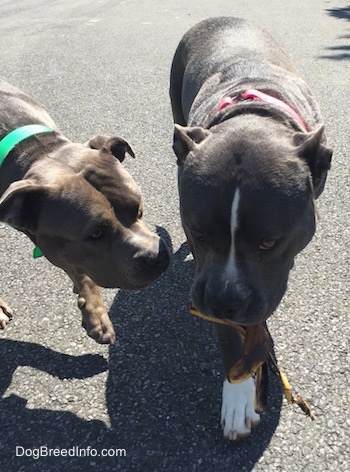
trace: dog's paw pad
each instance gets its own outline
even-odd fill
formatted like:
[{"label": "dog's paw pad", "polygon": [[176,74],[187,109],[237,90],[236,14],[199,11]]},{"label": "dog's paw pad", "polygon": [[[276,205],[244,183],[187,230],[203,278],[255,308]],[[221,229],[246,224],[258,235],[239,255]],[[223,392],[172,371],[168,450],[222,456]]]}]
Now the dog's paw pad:
[{"label": "dog's paw pad", "polygon": [[0,298],[0,328],[4,329],[11,320],[13,316],[13,313],[10,307],[4,302]]},{"label": "dog's paw pad", "polygon": [[91,313],[83,313],[82,326],[87,332],[89,336],[97,342],[101,344],[109,344],[114,345],[116,337],[113,326],[107,314],[105,313],[99,314],[97,310],[92,317]]},{"label": "dog's paw pad", "polygon": [[106,333],[100,332],[97,341],[102,344],[111,344],[111,345],[115,344],[115,336],[113,332],[113,336],[111,333],[107,332]]},{"label": "dog's paw pad", "polygon": [[87,330],[89,336],[95,340],[97,342],[101,344],[111,344],[111,345],[115,344],[116,337],[115,334],[114,330],[110,322],[110,326],[105,326],[102,322],[99,326],[94,328],[90,330],[88,330],[86,326],[85,327],[83,323],[84,328]]},{"label": "dog's paw pad", "polygon": [[90,331],[88,331],[88,335],[93,339],[100,344],[111,344],[111,345],[115,343],[115,334],[110,332],[104,332],[103,330],[99,329],[94,329]]},{"label": "dog's paw pad", "polygon": [[3,329],[5,329],[8,323],[10,322],[11,318],[7,316],[7,315],[2,312],[0,312],[0,327]]},{"label": "dog's paw pad", "polygon": [[251,378],[243,382],[236,384],[232,384],[225,380],[223,386],[223,397],[221,415],[221,423],[225,438],[232,440],[244,439],[251,433],[251,429],[260,422],[260,415],[256,413],[254,409],[255,389],[255,381]]}]

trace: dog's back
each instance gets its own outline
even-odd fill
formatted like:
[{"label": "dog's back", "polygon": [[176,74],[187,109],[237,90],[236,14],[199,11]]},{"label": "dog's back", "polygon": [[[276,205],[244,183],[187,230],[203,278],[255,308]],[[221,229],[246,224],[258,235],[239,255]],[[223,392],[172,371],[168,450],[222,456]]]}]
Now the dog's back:
[{"label": "dog's back", "polygon": [[310,118],[316,117],[316,122],[321,122],[317,106],[308,87],[300,77],[292,61],[269,33],[251,22],[240,18],[230,17],[218,17],[205,20],[196,25],[185,34],[179,44],[173,60],[170,84],[170,93],[174,114],[175,121],[180,124],[197,125],[197,117],[193,116],[200,103],[194,102],[197,97],[201,103],[203,97],[213,97],[213,102],[217,102],[220,96],[231,95],[242,89],[261,86],[266,87],[270,82],[272,90],[281,86],[285,92],[287,80],[290,84],[289,91],[293,101],[295,96],[300,96],[300,89],[304,97],[308,97]]}]

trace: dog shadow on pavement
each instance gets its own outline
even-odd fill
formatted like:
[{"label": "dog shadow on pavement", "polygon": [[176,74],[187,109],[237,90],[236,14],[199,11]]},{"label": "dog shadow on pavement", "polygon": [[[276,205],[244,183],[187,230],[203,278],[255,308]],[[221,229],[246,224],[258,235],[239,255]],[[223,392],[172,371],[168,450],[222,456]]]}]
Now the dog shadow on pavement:
[{"label": "dog shadow on pavement", "polygon": [[[82,430],[85,438],[88,434],[92,438],[100,429],[106,427],[102,421],[89,422],[81,420],[75,415],[68,412],[43,409],[28,409],[27,400],[15,394],[3,397],[12,380],[15,370],[21,366],[31,367],[47,373],[60,379],[83,379],[94,376],[109,369],[105,359],[100,354],[89,354],[78,356],[73,356],[54,351],[39,344],[5,339],[0,339],[0,470],[14,471],[25,470],[57,470],[52,468],[54,457],[47,458],[43,449],[44,457],[38,458],[28,457],[29,451],[35,455],[34,451],[41,447],[48,448],[61,448],[72,447],[80,444],[79,438]],[[21,448],[16,457],[16,448]],[[21,453],[27,448],[27,455]]]},{"label": "dog shadow on pavement", "polygon": [[[278,424],[282,399],[281,389],[278,379],[270,375],[269,398],[268,409],[260,424],[244,442],[231,443],[223,438],[220,423],[222,376],[221,359],[212,325],[189,314],[187,309],[189,290],[194,272],[194,265],[185,242],[174,255],[171,268],[155,284],[144,290],[136,292],[119,291],[109,312],[116,330],[117,344],[110,348],[109,372],[106,388],[106,400],[110,421],[110,426],[99,420],[88,421],[70,412],[27,408],[25,399],[15,395],[0,399],[0,470],[15,471],[23,470],[82,471],[92,469],[108,471],[135,471],[152,472],[160,470],[177,471],[213,471],[252,470],[268,445]],[[85,378],[107,370],[106,361],[99,355],[70,356],[56,352],[36,344],[0,339],[0,382],[2,395],[6,390],[17,366],[24,365],[39,369],[60,378]],[[47,448],[42,457],[15,456],[15,446],[31,449],[43,446]],[[49,448],[65,448],[69,455],[56,457],[45,455]],[[158,233],[170,244],[170,238],[161,227]],[[110,453],[105,457],[101,456],[101,449]],[[116,450],[126,452],[116,457]]]}]

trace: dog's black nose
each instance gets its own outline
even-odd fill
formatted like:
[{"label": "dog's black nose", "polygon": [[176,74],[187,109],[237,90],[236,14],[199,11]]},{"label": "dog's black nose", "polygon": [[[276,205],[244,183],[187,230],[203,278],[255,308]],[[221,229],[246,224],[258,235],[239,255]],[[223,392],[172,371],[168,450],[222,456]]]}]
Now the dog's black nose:
[{"label": "dog's black nose", "polygon": [[230,289],[232,290],[219,291],[210,297],[210,302],[211,311],[219,318],[229,319],[233,321],[237,321],[243,319],[247,311],[252,299],[252,294],[251,289],[247,286],[240,284]]},{"label": "dog's black nose", "polygon": [[159,246],[157,252],[148,251],[147,253],[140,255],[138,259],[139,263],[143,265],[146,268],[153,268],[160,272],[165,271],[168,267],[170,263],[171,255],[170,257],[170,252],[167,246],[161,238],[159,241]]}]

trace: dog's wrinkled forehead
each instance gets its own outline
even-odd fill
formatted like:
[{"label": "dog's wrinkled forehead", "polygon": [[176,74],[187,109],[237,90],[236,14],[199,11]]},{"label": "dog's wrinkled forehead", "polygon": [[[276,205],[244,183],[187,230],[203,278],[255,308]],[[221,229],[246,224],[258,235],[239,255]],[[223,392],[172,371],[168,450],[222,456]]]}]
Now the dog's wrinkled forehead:
[{"label": "dog's wrinkled forehead", "polygon": [[83,174],[87,182],[102,194],[111,204],[115,212],[117,217],[123,218],[127,218],[129,213],[136,214],[142,205],[142,194],[139,187],[131,175],[124,166],[116,159],[103,156],[86,165]]},{"label": "dog's wrinkled forehead", "polygon": [[181,171],[179,182],[183,217],[192,213],[193,202],[196,202],[196,218],[201,221],[215,219],[220,225],[220,221],[229,221],[232,201],[238,187],[240,192],[240,214],[249,214],[249,219],[256,222],[256,226],[268,226],[271,222],[280,221],[288,225],[292,225],[304,210],[312,196],[310,173],[307,167],[292,151],[290,147],[284,145],[278,146],[267,143],[263,147],[261,141],[254,143],[248,143],[243,140],[226,141],[223,146],[217,147],[213,146],[215,140],[208,139],[205,144],[189,155]]},{"label": "dog's wrinkled forehead", "polygon": [[[49,191],[46,192],[46,198],[41,200],[39,224],[45,228],[50,228],[50,232],[57,235],[66,236],[68,231],[74,240],[74,235],[93,233],[96,228],[107,227],[117,229],[122,226],[129,226],[136,220],[142,204],[141,192],[128,172],[121,165],[117,172],[109,172],[97,167],[97,171],[91,169],[86,175],[82,173],[66,175],[56,179],[55,185],[48,187]],[[68,228],[66,223],[68,219],[70,223]]]}]

